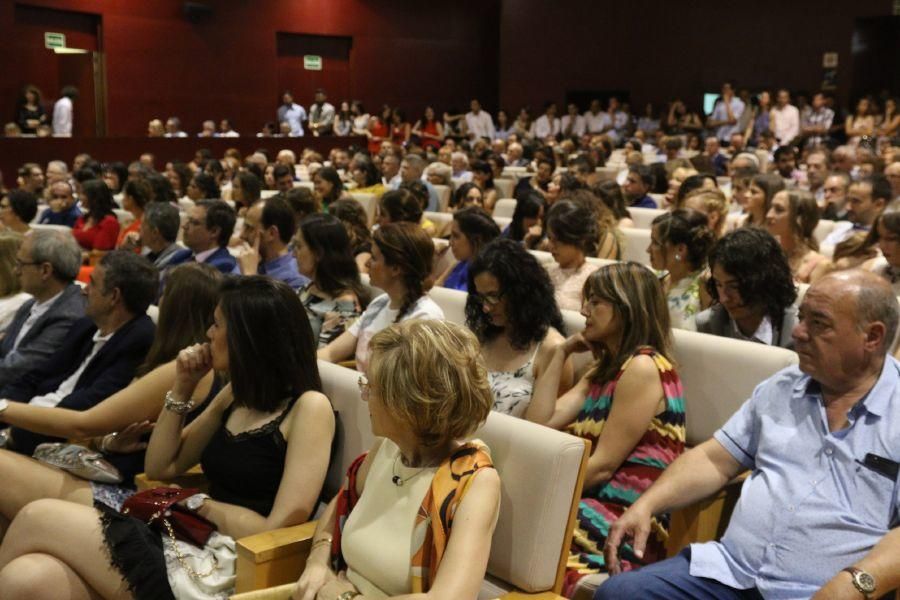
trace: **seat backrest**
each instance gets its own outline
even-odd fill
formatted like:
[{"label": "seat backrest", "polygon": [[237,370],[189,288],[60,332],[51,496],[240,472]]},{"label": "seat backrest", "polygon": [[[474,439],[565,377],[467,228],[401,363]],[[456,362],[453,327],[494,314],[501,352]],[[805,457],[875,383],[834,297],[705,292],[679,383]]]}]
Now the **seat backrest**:
[{"label": "seat backrest", "polygon": [[503,199],[499,199],[494,206],[493,217],[512,218],[517,204],[515,199],[504,197]]},{"label": "seat backrest", "polygon": [[448,234],[450,230],[451,223],[453,219],[453,214],[446,212],[436,212],[426,211],[423,216],[435,224],[436,230],[433,237],[442,237]]},{"label": "seat backrest", "polygon": [[454,323],[465,326],[466,321],[465,316],[465,307],[468,293],[458,290],[441,287],[434,287],[428,292],[431,298],[443,311],[445,320]]},{"label": "seat backrest", "polygon": [[502,177],[502,178],[494,178],[494,185],[497,191],[498,197],[507,199],[512,198],[514,189],[517,181],[511,178]]},{"label": "seat backrest", "polygon": [[366,213],[368,225],[371,226],[374,222],[378,198],[375,194],[352,192],[350,195],[363,207]]},{"label": "seat backrest", "polygon": [[29,225],[33,229],[40,229],[56,231],[72,232],[72,228],[64,225],[46,224],[33,223]]},{"label": "seat backrest", "polygon": [[625,238],[625,242],[622,255],[622,259],[626,261],[634,261],[649,266],[650,260],[647,250],[650,242],[650,235],[651,233],[649,229],[628,228],[620,228]]},{"label": "seat backrest", "polygon": [[658,207],[662,206],[665,202],[665,194],[653,193],[649,193],[648,196],[656,203]]},{"label": "seat backrest", "polygon": [[511,223],[512,219],[511,217],[500,217],[494,214],[493,219],[502,232]]},{"label": "seat backrest", "polygon": [[124,228],[130,225],[135,219],[134,215],[130,212],[126,210],[122,209],[114,209],[113,211],[120,225],[120,227]]},{"label": "seat backrest", "polygon": [[435,255],[434,264],[432,270],[432,275],[435,279],[444,273],[444,271],[456,262],[456,260],[449,247],[449,240],[440,238],[432,238],[435,249]]},{"label": "seat backrest", "polygon": [[433,186],[437,192],[439,199],[439,203],[438,212],[446,212],[448,208],[451,195],[452,191],[450,186],[442,185],[433,185]]},{"label": "seat backrest", "polygon": [[696,445],[706,440],[732,416],[751,395],[756,386],[780,370],[799,361],[794,351],[752,342],[732,339],[684,330],[673,329],[674,358],[684,391],[688,445]]},{"label": "seat backrest", "polygon": [[588,453],[586,442],[580,438],[493,411],[475,436],[487,444],[501,480],[502,495],[498,522],[493,537],[488,566],[488,574],[526,592],[558,591],[573,527],[574,510],[581,495],[581,486]]},{"label": "seat backrest", "polygon": [[360,372],[320,360],[318,366],[323,386],[323,393],[328,397],[337,413],[334,449],[323,490],[323,498],[331,499],[336,494],[343,482],[344,477],[352,461],[371,447],[375,439],[372,433],[368,405],[362,400],[358,384]]},{"label": "seat backrest", "polygon": [[280,192],[277,190],[261,190],[260,194],[260,198],[262,199],[266,199],[274,196],[278,194]]},{"label": "seat backrest", "polygon": [[831,220],[824,220],[820,220],[813,232],[813,236],[819,244],[831,233],[835,226],[835,222]]},{"label": "seat backrest", "polygon": [[597,174],[597,178],[598,182],[613,181],[615,180],[618,173],[619,169],[615,167],[598,167],[596,170]]},{"label": "seat backrest", "polygon": [[663,214],[668,211],[660,209],[655,209],[635,207],[628,208],[628,210],[634,224],[634,228],[641,229],[650,229],[653,220],[658,216]]},{"label": "seat backrest", "polygon": [[314,183],[311,181],[296,181],[292,184],[294,188],[299,188],[304,187],[311,190],[314,190]]}]

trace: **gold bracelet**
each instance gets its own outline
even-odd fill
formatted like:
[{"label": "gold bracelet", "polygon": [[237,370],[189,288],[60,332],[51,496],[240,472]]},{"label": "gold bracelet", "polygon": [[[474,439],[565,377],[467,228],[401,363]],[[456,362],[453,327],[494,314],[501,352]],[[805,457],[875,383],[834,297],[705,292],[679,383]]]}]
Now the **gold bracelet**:
[{"label": "gold bracelet", "polygon": [[311,550],[315,550],[318,546],[327,545],[331,545],[334,539],[330,536],[327,537],[314,540],[311,546]]}]

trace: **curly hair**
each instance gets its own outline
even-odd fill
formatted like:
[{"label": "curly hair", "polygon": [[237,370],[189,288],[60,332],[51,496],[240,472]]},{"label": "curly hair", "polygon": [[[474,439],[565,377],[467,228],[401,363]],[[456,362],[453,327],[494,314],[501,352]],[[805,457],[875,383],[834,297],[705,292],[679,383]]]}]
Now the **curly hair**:
[{"label": "curly hair", "polygon": [[506,302],[507,328],[499,327],[492,324],[476,294],[468,294],[465,309],[467,326],[474,332],[482,344],[505,332],[513,348],[523,350],[544,339],[550,326],[556,329],[565,336],[565,330],[561,313],[555,299],[553,286],[546,271],[534,256],[513,240],[501,238],[493,241],[484,247],[469,267],[468,278],[468,290],[476,290],[475,277],[482,273],[489,273],[497,279],[501,293]]},{"label": "curly hair", "polygon": [[[713,247],[708,259],[711,272],[717,264],[726,272],[737,279],[739,293],[744,304],[748,306],[758,305],[763,307],[775,327],[780,327],[783,319],[784,310],[795,302],[797,294],[787,257],[777,240],[768,231],[754,227],[748,227],[736,230],[727,234]],[[713,276],[707,281],[707,291],[715,302],[719,301],[717,286]]]},{"label": "curly hair", "polygon": [[430,275],[433,267],[434,245],[431,239],[418,224],[402,222],[388,224],[378,228],[373,235],[373,240],[384,257],[385,263],[398,268],[402,271],[402,277],[406,292],[395,322],[400,322],[413,306],[430,288],[434,284]]},{"label": "curly hair", "polygon": [[338,218],[347,230],[350,240],[354,255],[371,246],[371,233],[368,227],[368,217],[364,208],[357,200],[350,198],[344,198],[333,203],[329,208],[329,213]]}]

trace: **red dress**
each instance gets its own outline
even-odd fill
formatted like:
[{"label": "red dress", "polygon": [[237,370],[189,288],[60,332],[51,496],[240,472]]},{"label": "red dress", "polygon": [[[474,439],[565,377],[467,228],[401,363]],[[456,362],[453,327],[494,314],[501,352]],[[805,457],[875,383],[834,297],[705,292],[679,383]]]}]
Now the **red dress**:
[{"label": "red dress", "polygon": [[380,119],[376,119],[371,131],[372,136],[369,140],[368,145],[369,153],[373,155],[378,153],[380,150],[382,141],[390,136],[390,130],[387,124]]},{"label": "red dress", "polygon": [[76,221],[72,233],[83,249],[90,250],[111,250],[115,248],[118,237],[120,226],[118,220],[114,214],[108,214],[100,222],[89,228],[85,228],[86,216],[80,216]]},{"label": "red dress", "polygon": [[[420,139],[420,146],[426,149],[432,149],[436,151],[441,147],[441,142],[436,139],[422,136]],[[431,121],[424,124],[421,129],[422,133],[426,133],[432,135],[437,136],[439,132],[438,133],[437,121]]]}]

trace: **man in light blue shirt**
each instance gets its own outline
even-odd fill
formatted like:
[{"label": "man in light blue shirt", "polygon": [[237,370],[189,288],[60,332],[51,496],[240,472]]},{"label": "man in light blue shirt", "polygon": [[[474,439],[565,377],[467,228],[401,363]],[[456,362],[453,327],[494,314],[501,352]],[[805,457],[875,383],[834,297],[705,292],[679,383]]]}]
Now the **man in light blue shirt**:
[{"label": "man in light blue shirt", "polygon": [[280,197],[275,196],[256,202],[246,211],[241,238],[246,244],[238,258],[240,268],[242,275],[265,275],[288,284],[292,289],[297,290],[309,283],[309,278],[300,273],[296,260],[288,246],[295,231],[294,214],[287,201]]},{"label": "man in light blue shirt", "polygon": [[727,146],[730,142],[730,138],[733,133],[739,132],[738,122],[745,108],[744,102],[734,95],[731,82],[725,82],[722,87],[722,96],[716,103],[712,112],[707,121],[707,128],[715,130],[715,134],[723,146]]},{"label": "man in light blue shirt", "polygon": [[647,540],[651,515],[688,505],[712,494],[743,471],[750,471],[722,541],[691,545],[674,558],[610,578],[598,591],[594,598],[760,598],[773,599],[878,598],[900,586],[900,491],[897,478],[900,461],[900,362],[887,354],[897,329],[899,307],[889,284],[874,273],[844,270],[815,282],[804,298],[793,333],[800,366],[786,368],[758,386],[750,400],[708,441],[682,455],[611,528],[604,553],[611,573],[618,572],[617,549],[624,538],[631,538],[638,557]]},{"label": "man in light blue shirt", "polygon": [[301,105],[294,103],[293,97],[291,92],[285,91],[282,98],[283,104],[278,108],[277,115],[277,119],[279,123],[286,122],[290,125],[290,135],[293,137],[304,137],[303,122],[307,120],[307,115],[305,110]]}]

